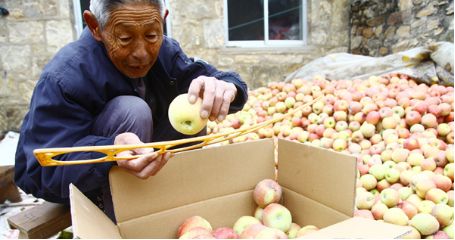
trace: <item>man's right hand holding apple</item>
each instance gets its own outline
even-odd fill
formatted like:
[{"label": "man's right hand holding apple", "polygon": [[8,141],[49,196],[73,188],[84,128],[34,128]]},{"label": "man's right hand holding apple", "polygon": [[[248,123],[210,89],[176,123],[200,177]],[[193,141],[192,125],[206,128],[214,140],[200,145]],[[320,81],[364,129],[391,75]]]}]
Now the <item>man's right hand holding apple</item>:
[{"label": "man's right hand holding apple", "polygon": [[211,77],[204,76],[200,76],[191,82],[188,92],[189,99],[188,99],[191,104],[195,103],[198,97],[201,97],[203,102],[202,101],[201,118],[208,118],[212,121],[216,120],[220,121],[224,120],[228,113],[231,102],[235,99],[237,93],[237,89],[233,83],[231,83]]},{"label": "man's right hand holding apple", "polygon": [[[146,179],[151,176],[154,176],[167,162],[171,156],[171,152],[167,152],[161,155],[159,152],[154,152],[152,148],[144,148],[138,149],[125,151],[118,154],[119,157],[128,156],[141,155],[145,155],[135,159],[129,160],[123,160],[117,161],[117,165],[122,168],[124,168],[137,177],[142,179]],[[116,135],[114,142],[115,145],[142,144],[143,143],[136,134],[128,132]]]}]

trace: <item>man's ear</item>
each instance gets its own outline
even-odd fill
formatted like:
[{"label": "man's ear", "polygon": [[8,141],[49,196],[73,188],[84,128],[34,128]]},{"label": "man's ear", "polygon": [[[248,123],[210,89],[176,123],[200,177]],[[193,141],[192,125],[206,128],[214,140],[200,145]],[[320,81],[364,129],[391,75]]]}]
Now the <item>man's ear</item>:
[{"label": "man's ear", "polygon": [[90,11],[86,10],[83,13],[83,17],[88,27],[91,32],[93,37],[98,41],[101,41],[102,39],[101,34],[101,30],[98,22],[94,15]]}]

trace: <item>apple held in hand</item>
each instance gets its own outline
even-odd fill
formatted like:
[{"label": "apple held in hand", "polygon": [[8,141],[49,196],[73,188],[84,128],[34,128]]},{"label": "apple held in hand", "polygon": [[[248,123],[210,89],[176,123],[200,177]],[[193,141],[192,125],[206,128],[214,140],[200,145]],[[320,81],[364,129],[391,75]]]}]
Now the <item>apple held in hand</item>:
[{"label": "apple held in hand", "polygon": [[206,126],[208,119],[203,119],[200,115],[201,110],[202,106],[202,99],[200,98],[197,99],[196,103],[192,104],[188,101],[188,94],[181,94],[174,99],[171,103],[168,110],[168,114],[169,120],[174,129],[179,132],[186,135],[193,135],[199,133]]},{"label": "apple held in hand", "polygon": [[265,179],[261,181],[255,186],[255,188],[253,194],[253,196],[254,200],[259,207],[263,208],[272,203],[276,203],[280,201],[282,194],[282,190],[280,185],[275,181],[271,179]]}]

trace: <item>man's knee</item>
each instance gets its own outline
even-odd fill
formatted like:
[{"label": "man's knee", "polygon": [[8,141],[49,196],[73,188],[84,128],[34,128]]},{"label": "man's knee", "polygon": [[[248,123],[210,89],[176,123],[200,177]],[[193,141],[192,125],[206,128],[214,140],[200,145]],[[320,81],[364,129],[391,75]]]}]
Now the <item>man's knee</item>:
[{"label": "man's knee", "polygon": [[147,142],[151,140],[152,128],[153,123],[152,118],[152,113],[146,102],[141,98],[134,96],[119,96],[109,101],[101,112],[97,117],[93,128],[93,132],[98,135],[109,136],[126,132],[132,132],[139,136],[142,141]]},{"label": "man's knee", "polygon": [[146,102],[142,99],[138,97],[134,96],[118,96],[107,103],[106,108],[110,109],[114,113],[113,115],[119,118],[122,122],[126,122],[135,123],[135,122],[142,123],[151,123],[152,119],[152,114],[149,107]]}]

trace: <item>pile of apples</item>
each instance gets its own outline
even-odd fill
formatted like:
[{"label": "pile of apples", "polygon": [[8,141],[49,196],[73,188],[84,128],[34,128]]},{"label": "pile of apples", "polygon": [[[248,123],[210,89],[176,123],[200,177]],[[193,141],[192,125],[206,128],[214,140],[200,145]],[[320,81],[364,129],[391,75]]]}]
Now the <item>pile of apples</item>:
[{"label": "pile of apples", "polygon": [[[242,111],[230,115],[222,122],[208,122],[208,133],[228,132],[241,128],[245,128],[285,114],[294,111],[289,117],[254,132],[235,138],[224,144],[276,137],[291,140],[356,156],[357,160],[358,176],[355,215],[395,224],[412,226],[414,230],[414,238],[453,238],[454,165],[453,161],[454,123],[454,88],[435,84],[430,86],[418,83],[406,75],[391,74],[383,76],[375,76],[365,80],[347,80],[329,81],[321,77],[316,77],[312,80],[295,79],[290,82],[270,82],[267,87],[261,87],[249,92],[249,99]],[[308,105],[299,110],[293,110],[304,104]],[[320,98],[317,102],[312,103],[315,98]]]},{"label": "pile of apples", "polygon": [[301,227],[297,224],[292,222],[292,216],[289,210],[279,203],[282,195],[282,188],[277,182],[271,179],[264,179],[257,184],[253,192],[253,198],[257,206],[253,216],[246,215],[239,217],[232,227],[220,227],[213,230],[211,225],[207,220],[200,216],[193,216],[186,219],[179,227],[177,231],[177,237],[180,239],[194,239],[198,238],[213,239],[213,238],[220,239],[277,239],[300,238],[312,232],[319,230],[315,225],[308,225]]}]

